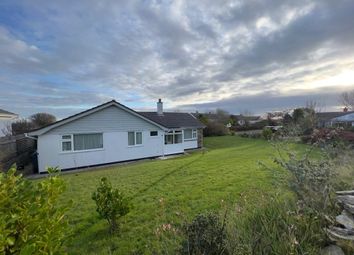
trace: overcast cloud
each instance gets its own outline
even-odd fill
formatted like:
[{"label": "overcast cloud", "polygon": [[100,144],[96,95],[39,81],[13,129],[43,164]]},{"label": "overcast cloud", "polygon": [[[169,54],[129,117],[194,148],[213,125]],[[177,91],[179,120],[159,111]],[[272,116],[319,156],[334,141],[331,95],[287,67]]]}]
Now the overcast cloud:
[{"label": "overcast cloud", "polygon": [[154,109],[157,98],[162,98],[167,108],[189,111],[207,111],[222,107],[234,114],[247,110],[256,113],[305,105],[307,101],[317,100],[324,110],[339,110],[341,106],[337,97],[342,91],[354,89],[354,0],[323,0],[319,1],[299,0],[189,1],[100,1],[96,0],[74,1],[29,1],[1,0],[0,8],[0,108],[15,112],[25,117],[33,113],[43,111],[52,113],[61,118],[112,99],[116,100],[135,109]]}]

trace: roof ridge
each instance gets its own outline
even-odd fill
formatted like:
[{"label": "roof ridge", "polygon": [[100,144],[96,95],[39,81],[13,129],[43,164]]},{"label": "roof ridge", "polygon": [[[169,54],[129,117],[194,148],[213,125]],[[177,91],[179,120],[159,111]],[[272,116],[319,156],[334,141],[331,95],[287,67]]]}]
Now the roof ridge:
[{"label": "roof ridge", "polygon": [[45,126],[37,129],[31,130],[29,133],[35,132],[46,128],[50,128],[50,127],[58,124],[59,123],[64,122],[65,125],[65,121],[69,121],[72,118],[76,118],[74,117],[81,118],[78,116],[82,115],[89,114],[90,111],[95,111],[96,109],[103,108],[110,105],[115,105],[120,107],[129,112],[129,110],[131,114],[135,114],[139,116],[146,121],[151,122],[160,127],[164,127],[161,124],[144,116],[138,112],[120,103],[113,99],[113,100],[106,102],[96,106],[83,111],[67,117],[65,118]]},{"label": "roof ridge", "polygon": [[119,104],[118,102],[114,100],[109,100],[111,101],[108,101],[99,105],[93,107],[80,112],[74,114],[57,121],[54,122],[44,126],[30,131],[31,132],[37,131],[41,129],[49,127],[56,124],[64,121],[71,118],[81,114],[83,114],[87,112],[95,109],[110,103],[115,102]]}]

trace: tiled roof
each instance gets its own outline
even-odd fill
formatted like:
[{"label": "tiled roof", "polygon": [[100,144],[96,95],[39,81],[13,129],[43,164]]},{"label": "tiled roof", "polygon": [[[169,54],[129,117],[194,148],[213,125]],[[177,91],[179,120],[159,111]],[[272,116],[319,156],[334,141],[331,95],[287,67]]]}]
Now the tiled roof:
[{"label": "tiled roof", "polygon": [[11,115],[16,116],[17,114],[11,112],[1,109],[0,110],[0,115]]},{"label": "tiled roof", "polygon": [[337,117],[332,120],[339,122],[354,122],[354,114],[353,112],[339,117]]},{"label": "tiled roof", "polygon": [[328,121],[334,118],[336,118],[352,113],[354,113],[354,111],[350,111],[352,112],[322,112],[316,113],[317,119],[320,121]]},{"label": "tiled roof", "polygon": [[92,108],[79,113],[73,115],[43,127],[31,131],[32,133],[46,129],[51,129],[56,126],[64,124],[91,112],[96,111],[105,107],[112,105],[117,105],[124,109],[133,113],[139,115],[146,120],[166,128],[171,128],[190,127],[201,128],[205,126],[202,123],[190,114],[188,113],[166,113],[162,116],[158,116],[156,112],[137,112],[121,104],[114,100],[107,102]]},{"label": "tiled roof", "polygon": [[201,128],[205,126],[197,119],[191,114],[187,113],[175,112],[164,112],[163,115],[158,115],[157,112],[137,112],[141,115],[149,119],[154,122],[159,124],[167,128],[173,128],[190,127]]}]

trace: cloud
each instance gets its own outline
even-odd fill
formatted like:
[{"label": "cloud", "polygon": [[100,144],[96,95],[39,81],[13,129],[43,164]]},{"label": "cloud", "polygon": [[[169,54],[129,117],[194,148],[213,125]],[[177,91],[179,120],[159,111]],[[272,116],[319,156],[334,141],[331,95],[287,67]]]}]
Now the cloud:
[{"label": "cloud", "polygon": [[[156,98],[163,98],[166,106],[175,109],[191,106],[202,109],[225,106],[231,112],[238,111],[237,102],[250,103],[249,109],[256,112],[293,102],[305,104],[311,98],[324,98],[321,88],[326,87],[332,94],[330,104],[335,107],[335,95],[338,90],[354,88],[354,78],[347,74],[354,66],[354,21],[352,17],[354,2],[347,0],[334,1],[286,0],[225,1],[222,5],[217,1],[116,1],[49,1],[39,0],[32,2],[1,1],[0,6],[0,79],[2,92],[0,106],[27,116],[35,111],[54,111],[61,118],[79,109],[96,105],[112,98],[134,107],[154,108]],[[15,100],[8,99],[17,95]]]},{"label": "cloud", "polygon": [[291,95],[280,95],[277,93],[260,93],[256,95],[244,96],[240,97],[236,96],[223,100],[207,103],[186,104],[186,105],[179,106],[179,109],[194,112],[194,111],[205,112],[215,111],[215,109],[220,108],[232,113],[244,113],[244,112],[261,115],[266,112],[278,111],[283,110],[288,110],[294,108],[307,106],[306,103],[315,102],[318,111],[342,111],[342,107],[338,107],[340,100],[340,93],[349,88],[343,87],[334,89],[328,86],[325,90],[316,90],[304,93],[300,91]]}]

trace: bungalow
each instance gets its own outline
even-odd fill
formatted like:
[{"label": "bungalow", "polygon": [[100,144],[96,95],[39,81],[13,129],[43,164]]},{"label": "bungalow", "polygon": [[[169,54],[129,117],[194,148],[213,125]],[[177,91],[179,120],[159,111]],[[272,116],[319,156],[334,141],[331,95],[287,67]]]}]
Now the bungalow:
[{"label": "bungalow", "polygon": [[167,155],[182,153],[186,150],[202,147],[204,125],[197,120],[194,116],[188,113],[172,112],[163,112],[163,102],[159,99],[156,112],[137,112],[113,100],[85,111],[61,120],[47,126],[26,134],[37,139],[38,165],[40,173],[46,172],[46,166],[57,166],[64,170],[114,163],[146,158],[152,158]]},{"label": "bungalow", "polygon": [[[349,123],[351,118],[350,117],[354,112],[352,111],[345,111],[347,110],[340,112],[322,112],[316,113],[317,122],[317,126],[320,128],[336,126],[338,123],[345,122]],[[344,117],[347,116],[349,117]],[[348,118],[347,120],[345,119]]]},{"label": "bungalow", "polygon": [[239,115],[231,115],[231,117],[237,120],[237,124],[241,126],[245,126],[246,124],[253,125],[257,123],[262,121],[261,117],[259,116],[246,116],[241,114]]},{"label": "bungalow", "polygon": [[11,112],[6,111],[2,109],[0,109],[0,120],[10,120],[14,119],[18,117],[18,115]]},{"label": "bungalow", "polygon": [[353,112],[342,116],[334,118],[332,121],[335,125],[337,125],[345,127],[354,127],[354,114]]}]

